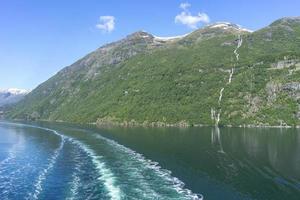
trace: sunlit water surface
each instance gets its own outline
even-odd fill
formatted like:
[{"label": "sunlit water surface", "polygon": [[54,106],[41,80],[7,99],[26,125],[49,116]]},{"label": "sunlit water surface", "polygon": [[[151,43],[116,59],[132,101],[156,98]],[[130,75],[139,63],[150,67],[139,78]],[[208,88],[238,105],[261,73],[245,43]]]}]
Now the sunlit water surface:
[{"label": "sunlit water surface", "polygon": [[251,129],[237,128],[191,128],[187,129],[169,128],[119,128],[101,129],[91,126],[87,127],[70,124],[38,123],[22,123],[0,122],[0,199],[180,199],[278,199],[300,200],[300,131],[296,129],[277,129],[255,128]]}]

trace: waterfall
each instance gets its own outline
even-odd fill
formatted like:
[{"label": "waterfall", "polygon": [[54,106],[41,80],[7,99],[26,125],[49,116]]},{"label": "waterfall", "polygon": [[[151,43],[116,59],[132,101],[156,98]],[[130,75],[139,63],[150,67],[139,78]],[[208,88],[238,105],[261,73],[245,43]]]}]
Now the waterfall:
[{"label": "waterfall", "polygon": [[238,49],[242,46],[243,40],[241,36],[242,35],[238,35],[238,44],[235,50],[234,51],[235,57],[236,55],[236,60],[239,61],[239,56]]},{"label": "waterfall", "polygon": [[[220,121],[221,113],[221,105],[223,94],[223,92],[225,88],[224,87],[220,89],[218,103],[219,107],[219,111],[217,113],[216,110],[213,108],[211,108],[211,117],[215,122],[215,124],[217,127]],[[233,66],[233,67],[229,72],[229,76],[228,80],[227,85],[231,84],[233,75],[234,74],[234,70],[236,66],[236,64],[239,60],[239,56],[240,56],[238,52],[239,48],[242,46],[243,40],[241,36],[242,35],[238,35],[238,43],[233,53],[235,53],[234,54],[236,58],[236,62]]]},{"label": "waterfall", "polygon": [[230,84],[232,80],[232,77],[234,72],[234,68],[232,68],[230,72],[229,77],[228,84]]},{"label": "waterfall", "polygon": [[218,104],[220,105],[222,100],[223,92],[225,88],[222,88],[220,91],[219,95]]}]

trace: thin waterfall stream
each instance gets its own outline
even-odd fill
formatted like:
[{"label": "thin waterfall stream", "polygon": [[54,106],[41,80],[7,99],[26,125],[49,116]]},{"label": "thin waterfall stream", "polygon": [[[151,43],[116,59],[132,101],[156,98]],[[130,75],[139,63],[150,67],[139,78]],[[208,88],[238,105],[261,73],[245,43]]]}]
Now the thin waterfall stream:
[{"label": "thin waterfall stream", "polygon": [[[218,126],[219,124],[222,110],[221,107],[222,97],[223,99],[223,94],[225,87],[222,87],[219,93],[218,104],[219,110],[217,111],[213,108],[211,108],[211,119],[215,121],[215,125]],[[231,84],[233,75],[234,74],[234,70],[236,66],[236,64],[239,60],[239,55],[238,51],[241,46],[242,46],[243,40],[241,35],[238,35],[238,42],[237,46],[234,51],[234,54],[236,58],[236,62],[234,64],[232,68],[229,72],[229,78],[227,84],[227,85]]]}]

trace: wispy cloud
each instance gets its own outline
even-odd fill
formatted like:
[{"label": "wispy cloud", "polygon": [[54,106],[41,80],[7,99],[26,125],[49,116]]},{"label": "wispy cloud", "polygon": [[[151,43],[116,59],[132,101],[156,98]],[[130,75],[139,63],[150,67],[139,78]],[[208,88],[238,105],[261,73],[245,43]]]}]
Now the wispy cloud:
[{"label": "wispy cloud", "polygon": [[108,33],[112,32],[115,28],[115,17],[113,16],[100,16],[100,22],[96,25],[96,29],[97,28],[101,30],[106,33]]},{"label": "wispy cloud", "polygon": [[189,28],[196,29],[200,23],[209,23],[210,21],[210,20],[209,16],[205,13],[200,13],[200,12],[196,15],[192,15],[189,9],[191,6],[192,5],[186,2],[187,3],[181,3],[179,7],[182,9],[182,12],[175,17],[175,23],[179,23],[188,26]]},{"label": "wispy cloud", "polygon": [[187,10],[190,6],[191,8],[191,4],[186,2],[187,3],[181,3],[179,7],[184,10]]}]

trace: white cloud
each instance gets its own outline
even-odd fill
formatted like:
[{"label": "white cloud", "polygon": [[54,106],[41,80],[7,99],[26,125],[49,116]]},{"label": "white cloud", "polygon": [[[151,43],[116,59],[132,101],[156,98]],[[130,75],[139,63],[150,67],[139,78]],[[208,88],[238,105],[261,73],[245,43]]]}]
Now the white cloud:
[{"label": "white cloud", "polygon": [[101,30],[106,33],[108,33],[112,32],[115,28],[115,17],[113,16],[100,16],[100,23],[96,25],[96,29],[97,28]]},{"label": "white cloud", "polygon": [[187,3],[181,3],[180,6],[181,9],[186,10],[191,6],[191,4],[186,2]]},{"label": "white cloud", "polygon": [[180,23],[189,27],[189,28],[196,29],[200,22],[201,23],[209,23],[210,21],[210,20],[209,16],[205,13],[200,13],[200,12],[196,15],[192,15],[188,8],[192,5],[188,3],[181,3],[179,7],[183,10],[182,12],[175,17],[175,23]]}]

